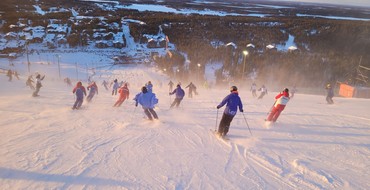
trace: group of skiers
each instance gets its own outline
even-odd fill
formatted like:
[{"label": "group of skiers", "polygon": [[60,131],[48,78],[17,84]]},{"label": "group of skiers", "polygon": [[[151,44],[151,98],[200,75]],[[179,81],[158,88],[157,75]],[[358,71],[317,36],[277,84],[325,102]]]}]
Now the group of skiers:
[{"label": "group of skiers", "polygon": [[[158,99],[153,91],[153,84],[149,80],[141,89],[141,91],[137,94],[133,100],[135,101],[135,106],[141,105],[143,109],[145,114],[149,120],[158,119],[158,116],[154,109],[155,105],[158,103]],[[87,88],[89,95],[87,95],[85,87],[81,84],[83,83],[79,81],[73,89],[72,92],[76,95],[76,99],[72,109],[80,109],[83,102],[84,96],[87,96],[86,99],[89,103],[91,101],[95,94],[98,94],[98,88],[95,82],[92,82]],[[112,95],[116,95],[118,91],[119,96],[113,107],[120,107],[125,100],[129,99],[130,93],[127,82],[125,82],[120,86],[117,79],[115,79],[112,84]],[[178,108],[181,102],[185,96],[185,91],[181,87],[181,83],[178,83],[175,89],[169,92],[169,95],[175,95],[175,98],[169,107],[171,108],[175,107]],[[198,94],[196,91],[196,87],[192,82],[185,88],[189,88],[189,94],[190,92],[189,98],[192,98],[192,93]]]},{"label": "group of skiers", "polygon": [[[219,109],[226,105],[220,122],[218,126],[217,134],[221,137],[224,138],[229,131],[230,125],[238,110],[243,114],[243,105],[236,86],[231,86],[230,93],[215,107]],[[141,89],[141,91],[137,94],[133,100],[135,101],[135,106],[141,105],[145,114],[148,118],[150,120],[158,119],[158,115],[154,109],[156,104],[158,104],[159,100],[153,92],[153,84],[149,80]],[[297,90],[294,84],[290,95],[288,87],[275,96],[275,102],[269,112],[265,121],[275,123],[286,106],[290,99],[294,98],[294,94]],[[87,96],[87,91],[80,80],[73,89],[72,92],[76,95],[76,99],[73,105],[72,109],[80,109],[86,95],[86,102],[91,102],[96,93],[98,95],[98,87],[95,81],[93,81],[86,87],[89,92]],[[123,81],[119,84],[117,78],[111,83],[112,89],[112,95],[116,95],[118,91],[119,97],[112,107],[120,107],[124,101],[130,98],[129,84]],[[185,92],[180,83],[177,84],[175,89],[172,88],[174,84],[171,80],[168,84],[169,86],[169,95],[176,95],[169,108],[179,107],[182,101],[185,96]],[[34,97],[39,96],[38,94],[42,86],[41,81],[46,77],[36,73],[36,81],[32,80],[32,75],[29,76],[26,82],[26,86],[28,86],[34,91],[32,95]],[[325,88],[327,92],[326,100],[328,104],[333,104],[334,91],[330,83],[328,83]],[[189,89],[187,97],[192,98],[194,92],[197,96],[196,86],[191,82],[185,87]],[[261,99],[267,94],[267,89],[264,84],[257,90],[262,92],[258,98]],[[256,98],[257,85],[253,83],[250,89],[252,96]],[[9,70],[7,74],[10,82],[14,73]],[[104,79],[103,85],[108,91],[107,83]],[[72,82],[68,79],[68,86]],[[35,87],[32,85],[35,82]]]},{"label": "group of skiers", "polygon": [[[262,99],[266,94],[267,96],[268,91],[267,93],[267,89],[264,84],[263,86],[262,84],[261,88],[258,89],[258,91],[262,91],[261,92],[260,96],[258,96],[258,99]],[[252,95],[255,99],[257,97],[257,87],[256,83],[253,82],[250,88],[251,93],[252,91]]]},{"label": "group of skiers", "polygon": [[[226,104],[219,126],[218,125],[217,135],[222,138],[225,138],[229,130],[230,126],[231,123],[238,110],[243,113],[243,105],[238,93],[238,88],[235,86],[231,86],[230,90],[230,94],[225,97],[216,107],[218,110]],[[289,96],[289,92],[288,88],[285,88],[284,90],[275,97],[275,102],[266,120],[268,122],[276,122],[280,114],[284,109],[288,102],[290,98]]]}]

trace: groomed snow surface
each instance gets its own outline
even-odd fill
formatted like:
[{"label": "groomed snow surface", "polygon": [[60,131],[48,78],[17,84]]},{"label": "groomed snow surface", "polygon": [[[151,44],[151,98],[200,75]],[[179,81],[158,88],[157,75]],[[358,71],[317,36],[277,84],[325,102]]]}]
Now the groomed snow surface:
[{"label": "groomed snow surface", "polygon": [[[217,112],[216,105],[229,93],[228,88],[218,88],[206,89],[195,82],[198,87],[199,95],[192,98],[185,97],[179,109],[169,109],[170,102],[174,99],[168,95],[168,78],[151,68],[123,67],[111,67],[112,73],[119,73],[130,82],[130,99],[118,108],[112,107],[119,96],[114,96],[101,85],[102,79],[113,80],[109,75],[100,74],[95,78],[99,87],[99,92],[90,104],[85,101],[82,110],[71,110],[74,100],[71,87],[56,79],[58,75],[40,72],[46,75],[38,98],[31,97],[32,91],[25,86],[26,74],[21,75],[20,81],[14,78],[12,82],[8,82],[5,74],[0,74],[0,189],[190,189],[370,189],[370,99],[349,99],[334,97],[335,105],[326,105],[325,95],[314,95],[296,94],[281,115],[276,125],[268,129],[264,127],[264,121],[277,92],[271,92],[261,100],[252,97],[248,86],[239,86],[239,92],[244,105],[244,115],[238,112],[231,125],[229,136],[230,140],[226,142],[216,138],[211,132],[220,121],[223,108]],[[135,108],[132,98],[149,79],[153,82],[155,92],[160,99],[156,110],[161,120],[152,122],[145,119],[142,108]],[[248,131],[247,121],[252,133]]]}]

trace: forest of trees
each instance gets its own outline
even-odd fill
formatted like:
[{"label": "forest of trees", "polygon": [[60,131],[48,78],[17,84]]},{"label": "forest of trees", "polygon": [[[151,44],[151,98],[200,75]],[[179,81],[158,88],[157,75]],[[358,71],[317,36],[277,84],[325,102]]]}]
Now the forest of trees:
[{"label": "forest of trees", "polygon": [[[235,79],[241,79],[244,58],[242,52],[247,49],[250,53],[247,58],[246,75],[254,70],[258,71],[262,80],[272,80],[290,85],[312,86],[323,85],[329,82],[335,83],[337,81],[347,82],[357,74],[356,69],[359,64],[369,67],[370,63],[368,52],[370,48],[370,22],[304,18],[261,18],[228,16],[222,17],[198,15],[182,15],[158,13],[154,14],[141,14],[131,16],[147,23],[144,30],[136,28],[144,26],[131,26],[133,34],[141,30],[145,33],[158,33],[158,25],[162,26],[172,43],[176,44],[177,51],[186,52],[191,62],[190,69],[196,72],[198,62],[202,65],[218,61],[222,62],[224,66],[218,77],[221,82],[226,80],[221,74],[225,69]],[[294,36],[298,50],[291,52],[280,51],[265,48],[270,44],[281,44],[288,40],[289,34]],[[215,40],[227,43],[232,42],[236,44],[236,50],[231,46],[213,47],[210,42]],[[162,59],[164,64],[173,63],[175,58]],[[254,44],[255,48],[246,48],[249,43]],[[273,25],[268,23],[278,23]]]}]

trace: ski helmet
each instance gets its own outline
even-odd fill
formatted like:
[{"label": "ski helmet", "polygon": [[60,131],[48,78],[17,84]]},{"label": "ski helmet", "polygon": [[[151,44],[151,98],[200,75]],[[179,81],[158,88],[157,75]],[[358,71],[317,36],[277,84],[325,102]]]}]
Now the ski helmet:
[{"label": "ski helmet", "polygon": [[147,89],[144,85],[141,90],[143,93],[147,93]]},{"label": "ski helmet", "polygon": [[238,90],[236,86],[231,86],[230,88],[230,92],[237,91]]}]

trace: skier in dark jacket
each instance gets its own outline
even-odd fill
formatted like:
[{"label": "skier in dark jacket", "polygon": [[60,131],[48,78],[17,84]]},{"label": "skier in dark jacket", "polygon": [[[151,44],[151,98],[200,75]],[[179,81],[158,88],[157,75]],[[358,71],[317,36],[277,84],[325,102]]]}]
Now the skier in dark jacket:
[{"label": "skier in dark jacket", "polygon": [[38,95],[38,91],[39,92],[41,87],[42,87],[41,81],[45,78],[45,74],[42,78],[40,74],[39,73],[36,77],[36,88],[32,95],[34,97],[40,96]]},{"label": "skier in dark jacket", "polygon": [[326,87],[327,93],[326,100],[328,104],[334,104],[333,99],[332,99],[334,96],[334,92],[332,87],[330,83],[328,83]]},{"label": "skier in dark jacket", "polygon": [[188,97],[191,98],[193,97],[193,91],[197,96],[196,87],[192,82],[187,86],[184,88],[189,88],[188,93]]},{"label": "skier in dark jacket", "polygon": [[262,99],[264,96],[265,95],[267,94],[267,87],[266,89],[265,85],[261,85],[263,86],[257,91],[261,91],[261,93],[259,97],[258,98],[258,99]]},{"label": "skier in dark jacket", "polygon": [[221,119],[217,133],[220,137],[224,138],[227,134],[229,130],[230,124],[232,121],[237,112],[238,107],[240,112],[243,112],[243,106],[240,98],[238,94],[238,90],[236,86],[232,86],[230,89],[230,94],[223,99],[221,103],[217,106],[217,109],[219,109],[225,105],[226,103],[226,107],[223,113],[222,119]]},{"label": "skier in dark jacket", "polygon": [[86,90],[84,86],[83,87],[82,82],[79,81],[74,88],[72,92],[76,94],[76,100],[72,108],[73,109],[79,109],[81,106],[83,102],[84,96],[85,95],[86,97]]},{"label": "skier in dark jacket", "polygon": [[145,86],[149,92],[153,92],[153,84],[150,82],[152,81],[148,81],[147,85],[146,83]]},{"label": "skier in dark jacket", "polygon": [[180,107],[179,106],[182,100],[185,95],[185,93],[183,89],[181,88],[180,84],[178,84],[176,89],[172,92],[169,93],[169,95],[177,94],[176,95],[176,96],[173,102],[170,107],[171,108],[173,108],[176,104],[176,107]]},{"label": "skier in dark jacket", "polygon": [[171,81],[168,83],[169,87],[169,92],[173,91],[173,87],[174,83]]}]

